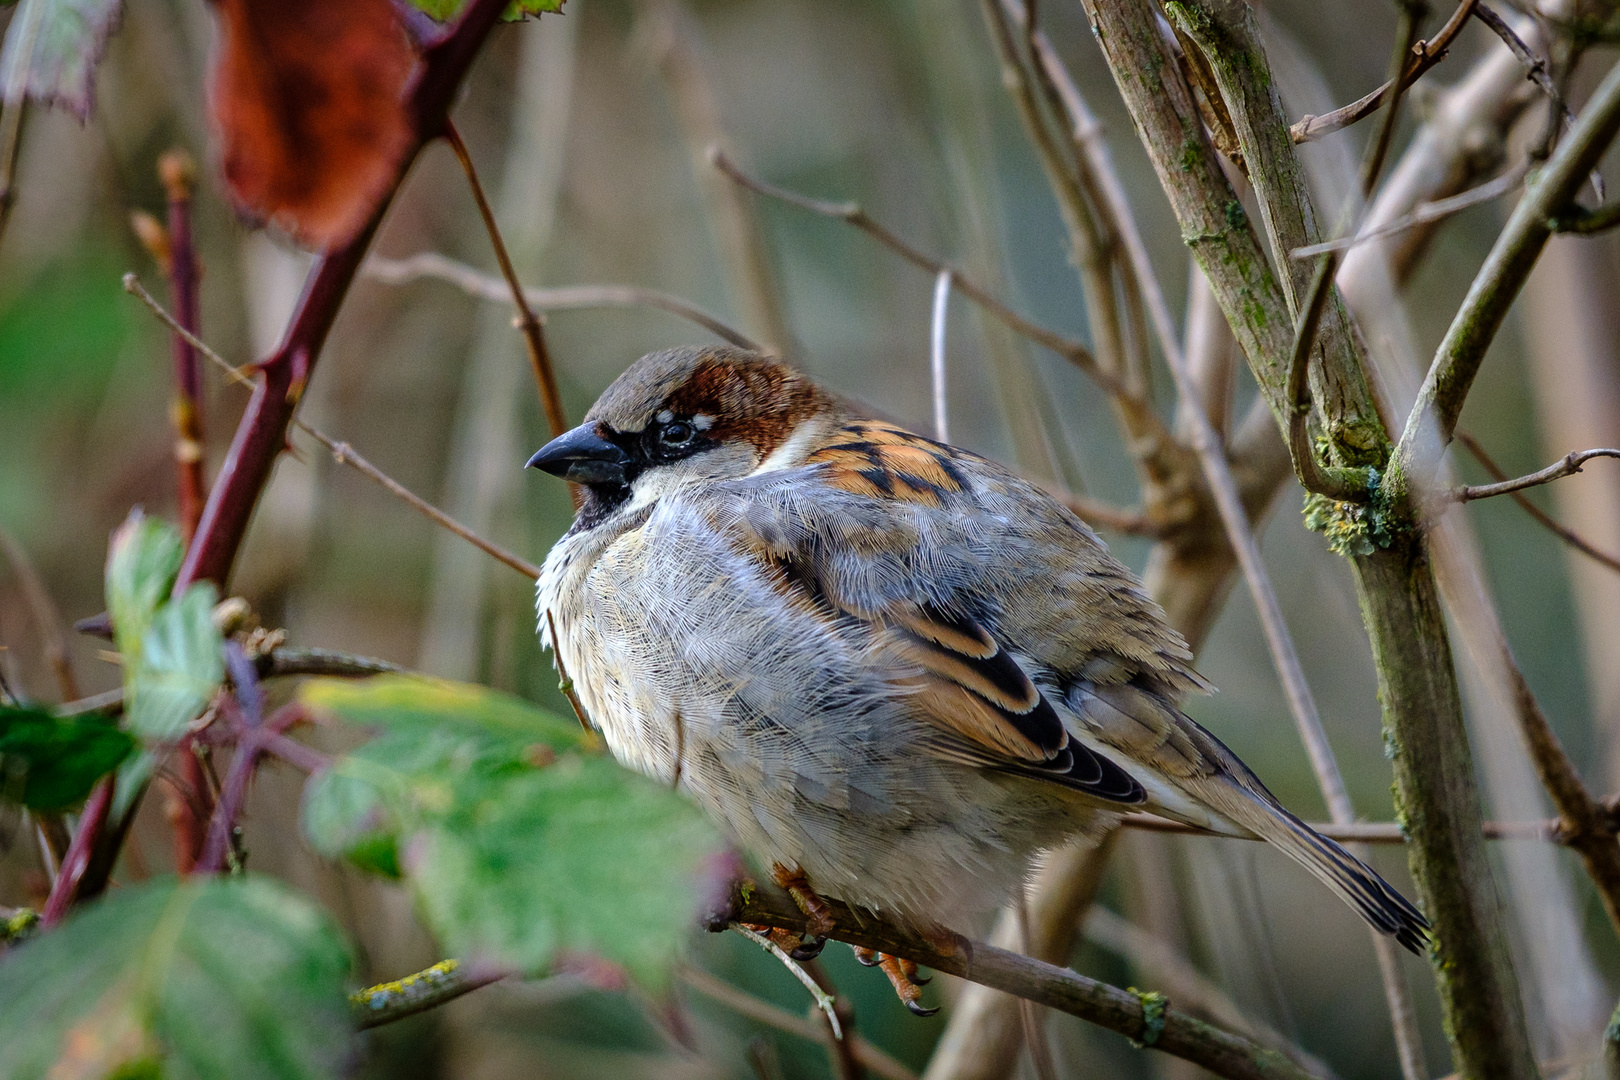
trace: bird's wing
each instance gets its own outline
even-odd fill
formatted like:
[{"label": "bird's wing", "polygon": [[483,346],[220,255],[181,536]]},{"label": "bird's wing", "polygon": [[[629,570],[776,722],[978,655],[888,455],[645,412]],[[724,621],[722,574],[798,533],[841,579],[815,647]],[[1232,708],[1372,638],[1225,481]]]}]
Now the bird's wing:
[{"label": "bird's wing", "polygon": [[915,693],[922,709],[943,734],[937,749],[982,766],[1053,780],[1114,803],[1146,803],[1162,814],[1231,835],[1262,837],[1277,844],[1379,927],[1415,950],[1426,925],[1418,912],[1365,864],[1288,812],[1230,749],[1180,711],[1179,695],[1208,688],[1191,669],[1189,650],[1133,579],[1079,520],[1044,493],[985,460],[877,421],[857,421],[843,428],[790,477],[758,476],[736,485],[738,526],[760,558],[773,561],[801,593],[841,616],[885,628],[890,647],[923,671]]}]

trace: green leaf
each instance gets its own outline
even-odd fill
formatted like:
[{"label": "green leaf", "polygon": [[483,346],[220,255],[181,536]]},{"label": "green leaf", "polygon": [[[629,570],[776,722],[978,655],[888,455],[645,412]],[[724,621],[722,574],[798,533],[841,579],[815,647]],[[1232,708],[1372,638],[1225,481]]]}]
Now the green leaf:
[{"label": "green leaf", "polygon": [[319,850],[386,870],[390,857],[411,887],[424,920],[454,956],[487,958],[532,974],[549,968],[561,954],[592,953],[621,966],[644,985],[660,989],[693,922],[706,870],[724,846],[700,812],[680,795],[616,765],[575,722],[489,689],[406,676],[382,676],[360,683],[328,679],[306,683],[300,695],[306,704],[379,731],[378,735],[307,785],[302,816],[307,837]]},{"label": "green leaf", "polygon": [[0,796],[35,810],[55,811],[67,808],[84,799],[97,780],[118,766],[134,748],[134,740],[106,716],[94,713],[60,718],[40,710],[0,707]]},{"label": "green leaf", "polygon": [[268,880],[250,877],[234,879],[161,879],[115,891],[50,932],[39,935],[0,957],[0,1076],[100,1078],[146,1076],[183,1080],[230,1076],[234,1080],[311,1080],[339,1075],[354,1049],[345,988],[351,962],[344,942],[323,913],[295,893]]},{"label": "green leaf", "polygon": [[18,87],[35,101],[67,107],[86,120],[93,105],[94,73],[104,53],[107,40],[118,25],[123,0],[21,0],[13,14],[0,57],[0,88]]},{"label": "green leaf", "polygon": [[[561,13],[565,0],[514,0],[501,17],[506,21],[519,21],[527,17],[550,13]],[[442,23],[453,17],[465,4],[465,0],[409,0],[412,5],[435,20]]]},{"label": "green leaf", "polygon": [[149,740],[174,740],[206,706],[223,680],[223,637],[211,618],[217,595],[211,583],[199,583],[190,587],[179,601],[162,604],[148,626],[132,668],[126,658],[126,713],[131,730]]},{"label": "green leaf", "polygon": [[130,666],[137,662],[146,631],[158,609],[168,597],[182,562],[184,549],[178,529],[159,519],[149,518],[137,507],[112,535],[105,575],[105,598],[114,627],[115,643],[123,657],[127,676]]}]

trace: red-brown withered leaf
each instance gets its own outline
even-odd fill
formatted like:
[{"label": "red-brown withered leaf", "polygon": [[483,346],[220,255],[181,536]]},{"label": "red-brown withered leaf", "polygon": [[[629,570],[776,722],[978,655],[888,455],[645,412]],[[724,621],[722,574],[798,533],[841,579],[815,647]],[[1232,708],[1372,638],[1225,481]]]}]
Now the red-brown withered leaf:
[{"label": "red-brown withered leaf", "polygon": [[209,104],[227,187],[241,212],[280,227],[307,246],[326,251],[353,239],[386,193],[415,138],[403,94],[417,58],[389,0],[216,0],[220,31],[211,74]]}]

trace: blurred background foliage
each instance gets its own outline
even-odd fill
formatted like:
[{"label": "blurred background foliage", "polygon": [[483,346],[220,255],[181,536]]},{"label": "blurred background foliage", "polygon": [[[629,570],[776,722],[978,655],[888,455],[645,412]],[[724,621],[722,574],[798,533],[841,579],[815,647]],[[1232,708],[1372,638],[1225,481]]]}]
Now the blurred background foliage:
[{"label": "blurred background foliage", "polygon": [[[853,200],[921,248],[957,261],[1036,320],[1086,340],[1086,318],[1057,208],[1000,80],[977,6],[965,0],[570,0],[565,15],[498,29],[454,114],[479,166],[526,284],[627,283],[674,292],[763,338],[773,316],[738,286],[711,209],[725,194],[703,162],[705,101],[730,151],[757,176],[818,197]],[[36,109],[27,120],[12,216],[0,247],[0,523],[25,546],[68,620],[99,612],[107,536],[133,505],[174,515],[167,335],[118,284],[127,269],[156,286],[162,276],[128,230],[129,211],[163,207],[154,160],[172,145],[208,156],[201,92],[211,20],[195,0],[132,3],[102,65],[92,119]],[[373,655],[436,675],[479,681],[567,712],[534,634],[530,583],[433,526],[296,435],[260,507],[231,588],[296,643]],[[520,469],[545,432],[510,311],[436,281],[387,286],[368,280],[352,292],[302,415],[486,535],[537,562],[571,519],[563,486]],[[1254,844],[1133,834],[1114,863],[1104,902],[1183,951],[1247,1010],[1325,1058],[1345,1080],[1394,1074],[1394,1050],[1368,938],[1351,913],[1281,857]],[[492,988],[374,1034],[369,1075],[396,1077],[749,1076],[749,1054],[775,1056],[788,1078],[826,1076],[824,1051],[683,990],[677,1026],[662,1005],[560,977]],[[1511,475],[1530,471],[1580,445],[1620,445],[1615,241],[1556,239],[1463,417]],[[930,280],[850,228],[773,203],[755,205],[793,357],[825,383],[927,431]],[[1604,584],[1506,499],[1470,508],[1511,642],[1564,742],[1596,790],[1620,789],[1620,730]],[[952,439],[1120,506],[1134,503],[1133,473],[1102,394],[1063,361],[1007,336],[958,300],[948,325]],[[1392,816],[1373,671],[1346,564],[1302,526],[1295,490],[1269,519],[1263,547],[1357,807],[1370,820]],[[439,958],[403,891],[312,853],[295,828],[301,777],[269,767],[247,806],[250,864],[319,898],[357,944],[362,978],[394,978]],[[1198,666],[1222,691],[1189,707],[1306,819],[1326,817],[1245,591],[1235,589]],[[309,259],[272,235],[240,224],[207,180],[196,198],[205,338],[237,362],[267,354],[289,312]],[[1265,0],[1268,40],[1291,114],[1327,111],[1382,81],[1395,16],[1389,5]],[[1042,21],[1101,118],[1174,310],[1184,306],[1188,256],[1077,5],[1042,4]],[[702,331],[658,311],[559,311],[547,328],[569,414],[576,418],[628,362],[651,349],[705,340]],[[402,189],[374,251],[389,258],[433,250],[492,271],[495,263],[453,156],[432,146]],[[1420,356],[1433,349],[1503,219],[1502,205],[1481,205],[1447,222],[1404,295]],[[867,1038],[920,1071],[943,1024],[908,1016],[884,982],[835,944],[825,960]],[[1180,1076],[1192,1071],[1065,1016],[1048,1023],[1063,1075]],[[808,1004],[791,975],[744,941],[693,934],[692,962],[797,1016]],[[1530,495],[1610,550],[1620,549],[1616,471],[1600,461],[1584,476]],[[0,667],[12,684],[50,701],[55,687],[15,574],[0,574]],[[1555,855],[1589,930],[1577,948],[1600,1025],[1620,972],[1620,952],[1569,853]],[[1598,358],[1593,382],[1576,389],[1606,427],[1600,439],[1572,444],[1554,421],[1572,406],[1542,353],[1579,346]],[[10,818],[0,823],[0,896],[38,900],[45,884],[32,837]],[[163,799],[148,799],[117,877],[132,884],[170,866]],[[206,428],[209,466],[218,468],[244,397],[210,373]],[[1421,961],[1406,961],[1434,1075],[1448,1071],[1432,986]],[[1339,176],[1367,136],[1365,124],[1306,148],[1306,162]],[[1087,943],[1075,965],[1119,985],[1151,985],[1116,952]],[[93,638],[71,642],[86,694],[119,684]],[[1559,1023],[1591,1026],[1555,1000],[1528,1001],[1541,1051],[1553,1049]],[[1431,80],[1455,80],[1490,41],[1475,24]],[[1401,852],[1381,848],[1378,868],[1410,891]],[[1114,551],[1140,568],[1146,542],[1110,536]],[[336,752],[350,735],[323,730],[313,740]],[[1508,897],[1521,916],[1536,895]]]}]

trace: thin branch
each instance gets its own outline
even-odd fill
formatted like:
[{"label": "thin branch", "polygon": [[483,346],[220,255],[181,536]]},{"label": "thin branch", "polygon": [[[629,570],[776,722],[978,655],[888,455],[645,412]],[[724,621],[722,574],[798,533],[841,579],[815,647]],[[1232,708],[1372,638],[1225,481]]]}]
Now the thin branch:
[{"label": "thin branch", "polygon": [[80,816],[78,825],[68,849],[61,862],[58,873],[40,917],[41,925],[48,928],[60,921],[75,898],[92,860],[97,839],[101,836],[111,807],[115,777],[109,776],[100,781],[92,791]]},{"label": "thin branch", "polygon": [[765,338],[765,351],[789,356],[795,348],[767,238],[756,207],[743,194],[707,167],[710,148],[725,145],[727,140],[711,73],[717,68],[717,58],[708,55],[701,26],[687,5],[677,0],[642,0],[637,5],[636,36],[646,43],[648,56],[664,81],[688,155],[692,173],[707,204],[706,220],[711,228],[727,286],[746,325]]},{"label": "thin branch", "polygon": [[[524,289],[528,303],[544,311],[572,310],[611,307],[650,307],[678,316],[743,349],[760,352],[764,346],[703,309],[672,294],[635,286],[606,284]],[[470,295],[497,302],[510,302],[511,297],[503,280],[435,252],[424,252],[399,260],[373,256],[362,266],[360,274],[387,284],[400,285],[423,278],[437,279],[455,285]]]},{"label": "thin branch", "polygon": [[404,668],[388,661],[318,648],[299,648],[281,647],[259,657],[257,664],[260,678],[316,675],[320,676],[365,677],[378,674],[404,672]]},{"label": "thin branch", "polygon": [[1390,476],[1416,494],[1425,494],[1437,475],[1446,445],[1451,441],[1461,409],[1490,344],[1550,236],[1549,221],[1564,211],[1620,130],[1620,64],[1610,70],[1579,117],[1515,209],[1478,274],[1437,351],[1389,467]]},{"label": "thin branch", "polygon": [[378,984],[355,992],[349,998],[354,1026],[361,1030],[382,1026],[439,1006],[473,991],[506,978],[511,972],[496,968],[464,963],[448,958],[402,979]]},{"label": "thin branch", "polygon": [[[1123,990],[1060,967],[945,932],[930,941],[867,910],[856,911],[836,900],[825,900],[833,926],[831,938],[914,961],[923,966],[1045,1005],[1123,1034],[1144,1045],[1193,1062],[1229,1080],[1323,1080],[1280,1053],[1174,1009],[1161,995]],[[734,889],[725,910],[711,913],[705,920],[711,930],[724,929],[743,921],[803,932],[807,918],[784,892],[759,884],[746,890]]]},{"label": "thin branch", "polygon": [[1567,124],[1573,124],[1575,119],[1551,74],[1547,60],[1533,52],[1523,40],[1501,16],[1481,0],[1477,0],[1472,14],[1501,39],[1526,70],[1526,77],[1540,88],[1558,112],[1560,119]]},{"label": "thin branch", "polygon": [[1470,207],[1494,200],[1518,188],[1528,174],[1531,163],[1528,158],[1495,178],[1451,197],[1420,204],[1410,213],[1352,236],[1296,248],[1288,254],[1294,259],[1304,259],[1335,251],[1344,251],[1372,240],[1438,221]]},{"label": "thin branch", "polygon": [[1119,179],[1101,124],[1087,104],[1076,83],[1042,29],[1036,28],[1031,35],[1031,42],[1046,79],[1058,96],[1072,125],[1071,137],[1078,153],[1089,165],[1126,253],[1131,271],[1130,279],[1143,300],[1157,339],[1165,356],[1180,355],[1181,348],[1163,291]]},{"label": "thin branch", "polygon": [[1452,496],[1456,501],[1465,502],[1509,494],[1545,484],[1581,472],[1583,463],[1594,458],[1620,458],[1620,450],[1603,448],[1582,451],[1573,451],[1557,462],[1531,474],[1487,485],[1464,485],[1454,489]]},{"label": "thin branch", "polygon": [[[1309,142],[1354,124],[1377,111],[1397,84],[1397,79],[1391,78],[1376,90],[1353,103],[1321,116],[1306,116],[1290,127],[1290,137],[1295,144]],[[1402,86],[1409,86],[1445,57],[1454,39],[1466,23],[1475,6],[1476,0],[1462,0],[1441,30],[1429,41],[1416,43],[1399,82]]]},{"label": "thin branch", "polygon": [[346,442],[339,442],[301,421],[293,421],[297,427],[326,447],[337,462],[353,468],[443,528],[470,543],[495,559],[533,580],[538,580],[540,568],[477,534],[401,485],[360,455]]},{"label": "thin branch", "polygon": [[196,539],[189,548],[176,585],[182,591],[194,581],[208,579],[223,587],[274,463],[285,448],[287,428],[354,277],[397,187],[425,143],[441,134],[450,108],[475,57],[506,7],[506,0],[469,0],[456,19],[425,44],[406,93],[406,106],[414,119],[414,146],[401,156],[396,176],[374,210],[370,220],[345,247],[324,254],[311,270],[277,352],[257,367],[261,375],[209,498]]},{"label": "thin branch", "polygon": [[1083,931],[1088,941],[1127,960],[1137,972],[1164,979],[1171,984],[1171,995],[1178,1003],[1211,1017],[1214,1021],[1269,1045],[1287,1055],[1304,1069],[1315,1074],[1332,1077],[1333,1071],[1325,1062],[1294,1044],[1289,1038],[1263,1022],[1247,1015],[1217,983],[1204,975],[1164,940],[1105,907],[1093,906],[1086,918]]},{"label": "thin branch", "polygon": [[561,656],[558,644],[559,640],[551,610],[548,606],[545,614],[550,644],[559,677],[558,689],[569,702],[582,729],[588,733],[592,731],[592,727]]},{"label": "thin branch", "polygon": [[[348,443],[336,440],[300,419],[294,418],[289,423],[316,440],[328,449],[339,464],[347,465],[376,483],[439,525],[484,551],[492,557],[534,580],[539,577],[539,568],[476,534],[384,473],[353,449]],[[242,369],[232,365],[209,346],[179,325],[172,315],[157,302],[131,272],[123,278],[125,290],[138,298],[161,320],[196,347],[201,354],[220,367],[234,382],[251,384]]]},{"label": "thin branch", "polygon": [[[824,1024],[814,1023],[752,995],[699,968],[684,966],[677,970],[677,979],[695,991],[744,1017],[811,1042],[823,1043],[826,1029]],[[919,1080],[916,1073],[859,1035],[854,1035],[846,1040],[856,1060],[862,1065],[888,1080]]]},{"label": "thin branch", "polygon": [[946,339],[948,308],[953,272],[947,268],[937,274],[933,303],[930,343],[930,365],[935,439],[943,443],[949,443],[946,351]]},{"label": "thin branch", "polygon": [[[712,149],[710,159],[713,166],[734,182],[752,191],[822,216],[845,222],[864,232],[906,261],[935,277],[944,270],[951,270],[954,288],[1013,331],[1046,348],[1079,367],[1109,394],[1121,398],[1130,397],[1130,390],[1110,373],[1100,367],[1095,356],[1085,345],[1056,333],[1024,318],[959,270],[925,254],[873,219],[856,202],[836,203],[813,199],[753,178],[743,173],[719,149]],[[1160,424],[1163,437],[1169,442],[1170,437]]]},{"label": "thin branch", "polygon": [[1477,499],[1489,499],[1495,495],[1509,495],[1530,487],[1538,487],[1580,472],[1582,465],[1593,458],[1620,458],[1620,450],[1600,450],[1572,450],[1543,470],[1496,484],[1464,484],[1452,491],[1452,497],[1460,502],[1472,502]]},{"label": "thin branch", "polygon": [[[1309,828],[1325,837],[1347,844],[1404,845],[1410,840],[1398,822],[1351,822],[1347,823],[1310,823]],[[1563,843],[1558,818],[1536,821],[1514,822],[1485,821],[1482,825],[1482,835],[1487,840],[1538,840]],[[1154,832],[1215,837],[1222,836],[1202,828],[1143,813],[1125,815],[1121,823],[1124,827]]]},{"label": "thin branch", "polygon": [[524,336],[530,363],[549,428],[554,438],[566,432],[569,426],[562,405],[554,371],[542,324],[529,304],[508,252],[493,211],[482,186],[468,150],[455,125],[447,119],[443,133],[464,172],[502,273],[510,292],[510,297],[518,312],[517,326]]},{"label": "thin branch", "polygon": [[76,700],[80,694],[68,651],[61,614],[27,552],[8,530],[0,525],[0,550],[12,567],[22,591],[48,662],[55,676],[62,702]]},{"label": "thin branch", "polygon": [[1494,638],[1498,659],[1511,682],[1517,714],[1536,772],[1560,816],[1558,841],[1576,851],[1600,896],[1613,928],[1620,933],[1620,841],[1616,837],[1614,813],[1588,791],[1536,698],[1499,625]]},{"label": "thin branch", "polygon": [[[1513,492],[1509,496],[1539,523],[1567,544],[1615,572],[1620,572],[1620,558],[1600,550],[1570,529],[1562,525],[1521,493]],[[1494,479],[1500,482],[1507,481],[1507,475],[1488,454],[1477,440],[1467,433],[1457,431],[1456,436]]]},{"label": "thin branch", "polygon": [[199,332],[200,271],[194,245],[191,221],[192,186],[195,180],[195,164],[185,151],[177,148],[162,155],[157,166],[168,202],[164,269],[169,279],[171,303],[177,320],[190,334],[172,336],[175,394],[173,417],[176,430],[175,456],[177,470],[179,515],[183,539],[188,545],[195,534],[208,491],[204,471],[204,442],[202,380],[196,349],[187,338]]},{"label": "thin branch", "polygon": [[[1341,257],[1338,249],[1326,253],[1315,272],[1306,301],[1301,305],[1287,372],[1287,393],[1291,408],[1288,427],[1288,443],[1298,476],[1306,490],[1336,500],[1361,500],[1368,494],[1366,483],[1353,483],[1346,471],[1325,469],[1317,460],[1309,431],[1312,402],[1308,374],[1309,357],[1315,346],[1318,327],[1328,302]],[[1383,96],[1378,127],[1360,168],[1360,199],[1369,198],[1382,171],[1399,112],[1400,101],[1409,82],[1402,77],[1418,27],[1416,13],[1410,5],[1401,6],[1395,49],[1390,61],[1392,91]],[[1457,10],[1467,7],[1475,0],[1466,0]]]},{"label": "thin branch", "polygon": [[[225,642],[225,656],[232,692],[220,699],[227,715],[234,713],[240,718],[236,726],[237,746],[208,824],[206,839],[195,863],[194,872],[200,874],[217,873],[225,869],[231,853],[235,850],[237,822],[242,812],[248,788],[273,727],[286,725],[266,725],[263,713],[263,695],[255,668],[235,641]],[[279,711],[302,709],[294,702]]]},{"label": "thin branch", "polygon": [[778,960],[804,985],[825,1017],[834,1037],[841,1040],[843,1036],[842,1027],[836,1012],[834,1000],[798,962],[768,938],[737,921],[732,921],[728,928],[755,944]]},{"label": "thin branch", "polygon": [[263,737],[261,749],[264,753],[283,761],[310,775],[328,770],[332,763],[332,758],[283,734],[271,734]]}]

